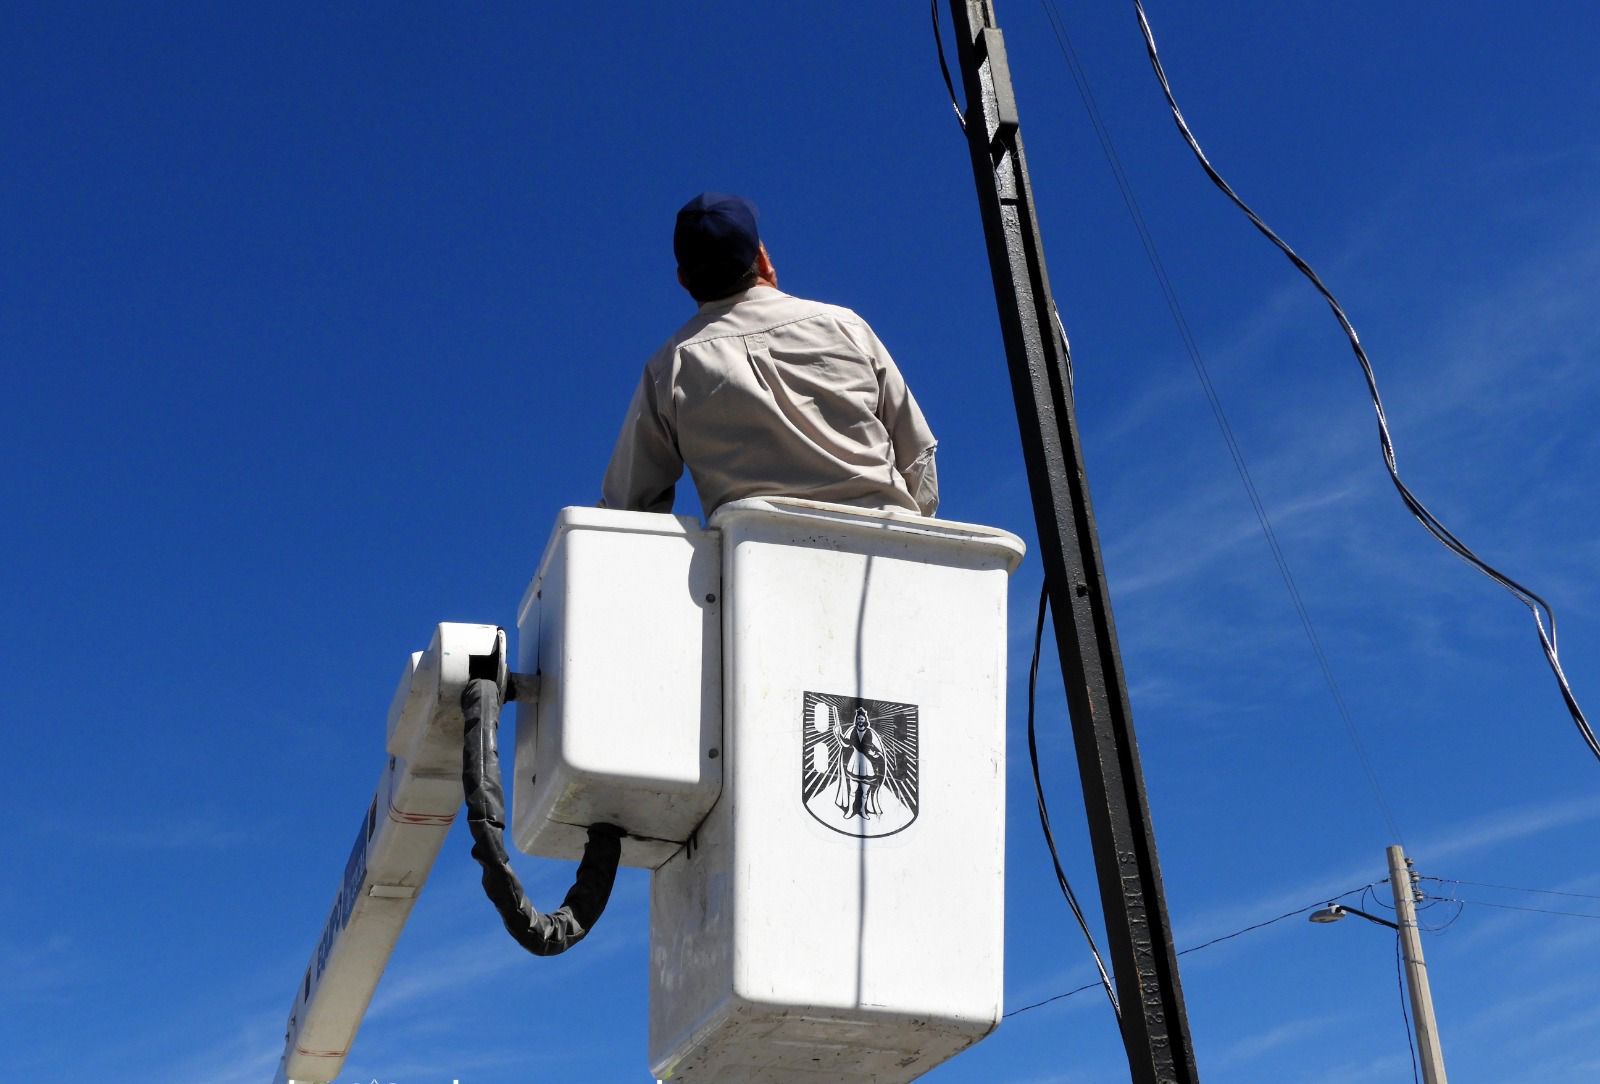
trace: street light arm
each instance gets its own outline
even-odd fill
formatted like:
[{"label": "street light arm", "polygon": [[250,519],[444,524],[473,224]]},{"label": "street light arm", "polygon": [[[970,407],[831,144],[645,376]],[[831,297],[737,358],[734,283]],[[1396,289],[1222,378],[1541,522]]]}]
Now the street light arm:
[{"label": "street light arm", "polygon": [[1378,916],[1368,913],[1357,908],[1342,904],[1330,902],[1327,908],[1319,910],[1310,916],[1312,922],[1326,923],[1336,921],[1346,914],[1353,914],[1374,923],[1396,930],[1400,929],[1398,924]]},{"label": "street light arm", "polygon": [[1398,924],[1381,917],[1377,916],[1347,905],[1336,905],[1342,910],[1356,915],[1374,923],[1396,930],[1400,928]]}]

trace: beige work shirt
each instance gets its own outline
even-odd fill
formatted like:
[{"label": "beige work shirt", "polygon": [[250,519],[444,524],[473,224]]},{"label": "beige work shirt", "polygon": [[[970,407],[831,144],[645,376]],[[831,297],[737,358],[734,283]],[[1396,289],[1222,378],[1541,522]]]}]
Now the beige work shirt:
[{"label": "beige work shirt", "polygon": [[604,507],[669,513],[676,483],[686,464],[696,485],[705,516],[728,501],[757,496],[787,496],[882,509],[899,508],[932,516],[938,504],[934,437],[889,353],[864,321],[849,309],[795,298],[770,287],[758,286],[706,305],[648,360],[602,484]]}]

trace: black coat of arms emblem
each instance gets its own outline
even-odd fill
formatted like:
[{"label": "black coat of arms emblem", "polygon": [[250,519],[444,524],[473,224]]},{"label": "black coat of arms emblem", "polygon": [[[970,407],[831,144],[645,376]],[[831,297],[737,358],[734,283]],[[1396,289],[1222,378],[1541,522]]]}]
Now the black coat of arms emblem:
[{"label": "black coat of arms emblem", "polygon": [[918,815],[918,709],[916,705],[805,691],[803,698],[801,786],[802,802],[814,818],[832,830],[856,837],[887,836],[905,829]]}]

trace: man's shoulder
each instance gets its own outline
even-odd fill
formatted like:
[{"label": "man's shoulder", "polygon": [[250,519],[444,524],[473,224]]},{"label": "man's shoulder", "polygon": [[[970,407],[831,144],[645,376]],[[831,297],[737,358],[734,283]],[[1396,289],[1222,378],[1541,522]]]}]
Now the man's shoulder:
[{"label": "man's shoulder", "polygon": [[669,374],[681,352],[727,340],[813,322],[826,322],[837,326],[853,337],[858,332],[873,333],[866,321],[852,309],[839,305],[798,297],[770,288],[758,288],[747,292],[728,304],[707,306],[679,327],[648,359],[646,369],[659,375]]},{"label": "man's shoulder", "polygon": [[866,322],[850,308],[791,295],[769,287],[756,287],[740,295],[729,304],[704,309],[684,325],[674,337],[675,341],[682,344],[725,336],[747,335],[775,329],[787,324],[810,320],[830,320],[838,323],[867,327]]},{"label": "man's shoulder", "polygon": [[814,318],[826,318],[842,323],[867,327],[866,321],[852,309],[831,303],[784,294],[772,303],[772,314],[779,318],[775,323]]}]

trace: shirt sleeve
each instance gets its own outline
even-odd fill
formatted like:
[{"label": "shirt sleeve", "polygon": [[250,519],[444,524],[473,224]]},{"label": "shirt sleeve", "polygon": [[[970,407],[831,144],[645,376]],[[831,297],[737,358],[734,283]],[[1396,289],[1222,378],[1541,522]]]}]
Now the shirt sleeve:
[{"label": "shirt sleeve", "polygon": [[663,396],[651,367],[647,367],[635,392],[602,484],[602,507],[624,510],[667,513],[672,511],[676,482],[682,473],[683,463],[661,401]]},{"label": "shirt sleeve", "polygon": [[888,351],[874,335],[871,340],[874,348],[874,360],[879,367],[880,396],[878,416],[889,433],[895,467],[905,481],[907,489],[923,515],[933,516],[939,503],[935,453],[938,444],[925,418]]},{"label": "shirt sleeve", "polygon": [[935,446],[930,446],[912,462],[910,466],[902,471],[909,492],[923,516],[935,516],[939,503],[938,483],[935,459]]}]

